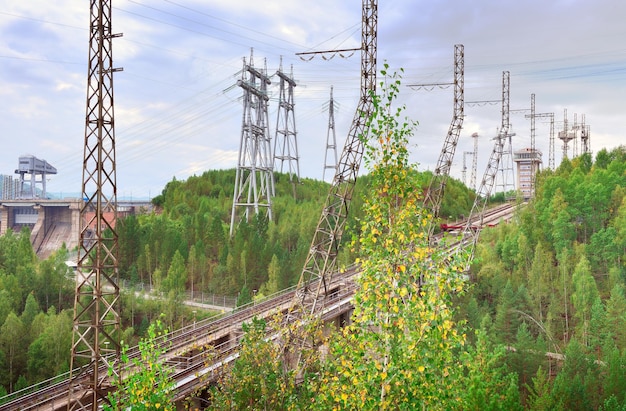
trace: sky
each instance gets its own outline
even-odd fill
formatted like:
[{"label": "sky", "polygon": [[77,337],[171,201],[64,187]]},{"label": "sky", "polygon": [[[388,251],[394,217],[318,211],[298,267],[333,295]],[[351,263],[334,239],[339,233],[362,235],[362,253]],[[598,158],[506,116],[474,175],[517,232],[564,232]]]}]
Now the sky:
[{"label": "sky", "polygon": [[[236,85],[241,76],[244,58],[271,75],[269,114],[270,137],[276,133],[279,65],[295,79],[294,110],[301,177],[322,179],[329,127],[328,105],[332,86],[335,105],[335,129],[339,151],[343,146],[359,99],[359,53],[324,54],[305,61],[295,53],[360,47],[361,7],[360,0],[112,0],[113,32],[124,35],[113,40],[113,64],[124,69],[114,75],[117,193],[119,198],[147,199],[159,194],[169,180],[182,180],[210,169],[236,168],[241,135],[243,108],[241,88]],[[388,63],[391,72],[403,70],[399,103],[406,106],[405,114],[419,123],[410,141],[411,159],[423,170],[434,169],[453,115],[453,89],[419,90],[409,85],[452,82],[455,44],[465,45],[465,102],[502,99],[502,71],[510,71],[510,102],[514,150],[530,146],[530,95],[535,94],[537,113],[555,113],[556,130],[562,129],[565,109],[571,125],[575,114],[589,125],[591,152],[626,144],[623,121],[626,95],[626,2],[615,0],[441,0],[381,0],[378,6],[378,69]],[[0,174],[15,175],[19,157],[26,154],[48,161],[59,173],[48,176],[47,193],[64,196],[81,191],[88,56],[89,2],[72,0],[0,0]],[[465,105],[465,118],[451,172],[454,178],[462,179],[463,152],[473,150],[472,133],[478,133],[478,181],[482,177],[501,121],[501,104]],[[536,119],[536,147],[543,152],[544,167],[548,166],[549,126],[543,119]],[[557,166],[563,155],[558,139],[554,152]]]}]

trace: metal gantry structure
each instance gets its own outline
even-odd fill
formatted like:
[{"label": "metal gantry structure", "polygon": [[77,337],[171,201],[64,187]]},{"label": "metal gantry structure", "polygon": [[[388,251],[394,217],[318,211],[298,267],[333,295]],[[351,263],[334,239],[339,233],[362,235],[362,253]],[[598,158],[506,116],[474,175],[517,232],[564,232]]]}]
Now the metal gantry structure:
[{"label": "metal gantry structure", "polygon": [[113,68],[112,39],[122,35],[112,33],[111,0],[91,0],[90,12],[89,56],[82,186],[82,203],[75,293],[73,331],[68,399],[68,410],[98,409],[98,402],[105,398],[111,387],[111,378],[106,373],[110,370],[117,373],[120,354],[120,334],[118,250],[118,236],[114,226],[117,216],[117,200],[114,119],[113,73],[122,69]]},{"label": "metal gantry structure", "polygon": [[[326,144],[322,181],[326,181],[326,170],[332,170],[333,176],[335,175],[338,163],[336,134],[334,113],[335,109],[335,101],[333,95],[333,86],[330,87],[330,97],[328,105],[329,117]],[[329,153],[333,162],[329,164]]]},{"label": "metal gantry structure", "polygon": [[461,43],[454,46],[454,78],[452,83],[444,83],[409,85],[409,87],[441,86],[450,85],[454,85],[454,93],[453,116],[442,149],[440,153],[434,173],[424,200],[425,207],[431,211],[433,215],[433,223],[430,224],[428,235],[431,239],[434,231],[436,221],[438,217],[447,181],[458,141],[464,118],[464,47]]},{"label": "metal gantry structure", "polygon": [[[363,137],[369,133],[368,121],[374,109],[372,97],[376,90],[378,5],[378,0],[362,0],[362,19],[360,75],[360,99],[334,177],[312,240],[310,248],[292,301],[284,322],[298,324],[312,317],[316,311],[323,308],[333,274],[336,270],[336,261],[342,236],[346,222],[364,150]],[[302,349],[307,342],[305,337],[300,343]],[[296,348],[299,362],[301,350]],[[289,351],[290,347],[285,346],[285,353]]]},{"label": "metal gantry structure", "polygon": [[243,114],[238,161],[231,216],[230,235],[233,235],[235,226],[243,219],[248,220],[251,212],[258,213],[264,209],[269,219],[272,219],[272,197],[274,193],[274,182],[271,143],[268,126],[268,85],[272,84],[267,74],[267,69],[259,70],[254,67],[252,50],[249,63],[243,58],[242,78],[237,83],[243,90]]},{"label": "metal gantry structure", "polygon": [[300,183],[299,157],[294,109],[295,105],[294,100],[294,90],[296,83],[293,77],[293,66],[289,75],[284,73],[282,67],[282,57],[280,65],[276,74],[279,78],[279,96],[276,127],[275,131],[274,148],[274,169],[283,172],[285,162],[287,162],[288,168],[289,180],[294,183]]}]

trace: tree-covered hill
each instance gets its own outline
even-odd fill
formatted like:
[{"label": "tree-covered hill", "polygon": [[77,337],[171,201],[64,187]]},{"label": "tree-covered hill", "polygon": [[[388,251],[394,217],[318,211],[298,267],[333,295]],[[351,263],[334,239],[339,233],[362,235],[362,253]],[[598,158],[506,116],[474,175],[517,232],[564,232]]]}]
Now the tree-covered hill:
[{"label": "tree-covered hill", "polygon": [[492,341],[510,348],[506,362],[519,376],[519,388],[529,409],[599,409],[604,403],[605,409],[622,409],[626,400],[626,193],[626,148],[620,147],[610,151],[600,150],[593,161],[591,154],[563,161],[556,171],[545,170],[538,177],[536,198],[530,201],[514,222],[483,231],[472,271],[475,284],[463,310],[473,328],[486,330]]},{"label": "tree-covered hill", "polygon": [[[193,176],[184,181],[173,179],[153,201],[158,213],[127,217],[117,225],[120,245],[120,269],[122,277],[152,285],[166,292],[183,289],[226,295],[238,295],[243,289],[247,294],[253,290],[265,295],[284,289],[297,282],[330,184],[306,178],[294,186],[286,174],[275,173],[276,195],[273,199],[272,222],[261,216],[255,216],[248,222],[242,222],[236,227],[232,240],[229,235],[233,191],[235,180],[235,169],[208,171],[198,176]],[[451,179],[447,186],[447,194],[443,201],[441,215],[456,218],[467,213],[473,201],[473,194],[458,181]],[[344,244],[357,234],[357,222],[362,215],[361,209],[363,188],[369,184],[369,175],[358,179],[344,238]],[[417,176],[419,193],[427,189],[431,173],[422,173]],[[340,259],[345,264],[352,263],[351,250],[345,246]],[[181,278],[174,278],[177,272]]]}]

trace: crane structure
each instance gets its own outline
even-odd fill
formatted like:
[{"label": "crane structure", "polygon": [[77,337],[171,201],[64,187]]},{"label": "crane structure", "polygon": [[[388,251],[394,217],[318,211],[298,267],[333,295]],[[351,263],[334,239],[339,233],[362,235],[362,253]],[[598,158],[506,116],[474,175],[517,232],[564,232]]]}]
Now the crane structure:
[{"label": "crane structure", "polygon": [[274,144],[274,170],[279,170],[283,172],[284,163],[287,162],[288,166],[289,181],[296,183],[300,183],[299,157],[294,109],[295,105],[294,100],[294,90],[296,83],[293,77],[293,65],[289,75],[284,73],[282,67],[282,57],[280,65],[276,74],[279,79],[279,96]]},{"label": "crane structure", "polygon": [[[332,170],[334,177],[337,167],[338,160],[337,157],[337,148],[335,124],[334,113],[336,103],[333,97],[333,86],[330,87],[330,97],[328,105],[329,118],[324,162],[324,166],[322,180],[326,181],[325,175],[327,170]],[[330,164],[329,160],[329,154],[334,161]]]},{"label": "crane structure", "polygon": [[505,194],[515,190],[513,162],[512,136],[516,135],[510,132],[510,71],[503,71],[502,106],[502,123],[501,128],[506,130],[505,134],[499,133],[497,138],[501,138],[505,139],[501,161],[499,161],[499,168],[498,173],[500,176],[498,187],[501,187],[502,192]]},{"label": "crane structure", "polygon": [[266,67],[262,70],[255,69],[253,62],[253,52],[251,51],[249,64],[243,59],[242,77],[237,83],[243,90],[243,114],[238,161],[231,216],[230,235],[232,237],[236,225],[243,219],[248,220],[251,212],[258,213],[264,208],[269,219],[272,220],[272,197],[274,193],[274,184],[273,165],[271,153],[271,140],[268,127],[268,102],[269,98],[267,87],[271,84]]},{"label": "crane structure", "polygon": [[438,217],[445,188],[454,156],[464,118],[464,47],[461,43],[454,46],[454,79],[452,83],[443,83],[408,85],[410,87],[417,88],[452,85],[454,86],[454,95],[453,114],[451,122],[431,180],[424,201],[424,206],[432,212],[433,217],[432,222],[429,227],[428,236],[432,238],[436,221]]},{"label": "crane structure", "polygon": [[[91,0],[90,12],[89,56],[82,186],[83,202],[81,212],[73,323],[73,340],[72,344],[68,396],[68,410],[98,409],[98,402],[105,398],[112,385],[111,379],[119,377],[120,337],[118,246],[118,236],[114,226],[117,216],[117,201],[113,91],[113,74],[123,69],[113,67],[112,40],[122,34],[112,34],[111,0]],[[106,373],[110,370],[118,374],[110,377]]]},{"label": "crane structure", "polygon": [[[364,151],[363,139],[369,132],[368,120],[372,115],[374,108],[372,97],[376,91],[378,4],[378,0],[362,0],[362,18],[360,74],[360,98],[335,174],[313,237],[309,251],[293,298],[284,320],[285,324],[294,323],[301,326],[319,310],[323,308],[333,274],[336,270],[336,261],[340,243],[351,203],[355,185]],[[301,339],[296,361],[300,363],[302,350],[307,344],[306,336]],[[289,353],[290,345],[288,341],[283,347],[285,355]],[[324,53],[328,52],[301,53],[301,54]]]}]

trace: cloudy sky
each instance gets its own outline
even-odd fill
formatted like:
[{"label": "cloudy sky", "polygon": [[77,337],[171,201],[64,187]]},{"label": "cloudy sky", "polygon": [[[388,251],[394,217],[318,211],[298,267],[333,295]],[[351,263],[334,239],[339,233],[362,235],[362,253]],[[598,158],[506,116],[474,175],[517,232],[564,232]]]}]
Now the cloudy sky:
[{"label": "cloudy sky", "polygon": [[[322,178],[328,128],[328,104],[330,88],[334,86],[336,133],[342,147],[356,107],[359,91],[359,54],[302,60],[295,53],[308,51],[351,48],[360,46],[361,0],[112,0],[114,32],[123,33],[113,44],[114,63],[124,70],[114,76],[118,197],[155,197],[172,178],[183,179],[210,169],[236,167],[242,124],[241,89],[236,86],[244,60],[253,52],[254,65],[274,75],[282,59],[284,72],[292,70],[295,81],[295,115],[302,177]],[[571,124],[575,113],[591,127],[591,149],[611,148],[626,143],[623,121],[626,90],[626,2],[615,0],[519,0],[384,0],[379,2],[378,41],[378,63],[387,62],[393,70],[404,69],[401,101],[407,105],[407,115],[420,123],[411,142],[414,160],[424,169],[434,169],[452,115],[453,89],[427,91],[411,89],[408,84],[452,82],[454,44],[465,45],[465,101],[500,100],[503,70],[510,71],[511,110],[530,109],[530,95],[535,92],[537,113],[555,113],[557,131],[562,125],[565,108]],[[49,193],[80,193],[83,149],[88,49],[89,2],[73,0],[0,0],[0,174],[13,174],[20,155],[31,154],[50,163],[59,170],[48,182]],[[468,107],[452,174],[461,179],[462,153],[472,149],[471,133],[479,132],[479,179],[482,175],[500,122],[500,104]],[[523,113],[511,113],[514,150],[530,145],[530,123]],[[548,124],[537,120],[537,145],[548,163]],[[274,136],[276,120],[277,77],[273,77],[269,133]],[[556,146],[556,162],[561,162],[561,143]]]}]

